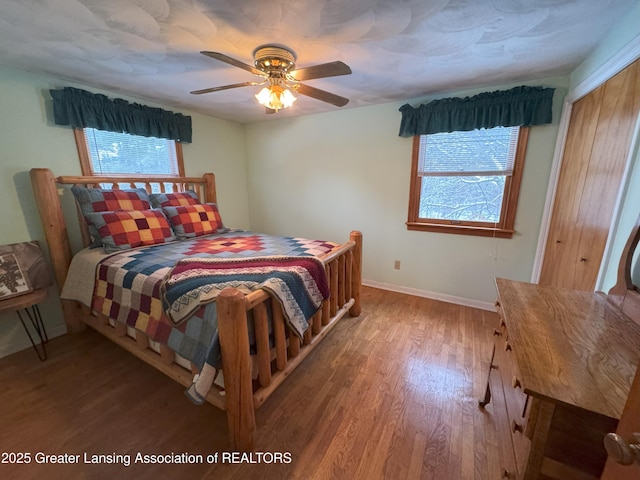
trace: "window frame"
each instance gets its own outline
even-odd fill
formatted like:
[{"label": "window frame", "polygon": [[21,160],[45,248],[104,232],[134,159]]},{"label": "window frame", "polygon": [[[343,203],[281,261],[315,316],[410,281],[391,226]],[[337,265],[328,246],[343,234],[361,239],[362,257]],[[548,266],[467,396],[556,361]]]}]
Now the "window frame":
[{"label": "window frame", "polygon": [[422,178],[418,173],[420,142],[421,135],[414,135],[413,140],[411,173],[407,228],[411,230],[506,238],[511,238],[515,232],[514,227],[518,200],[529,134],[529,127],[520,126],[512,174],[506,176],[500,220],[496,223],[490,222],[460,221],[419,218],[419,208],[422,182]]},{"label": "window frame", "polygon": [[[84,176],[94,176],[120,178],[128,178],[134,176],[130,174],[113,174],[109,175],[101,174],[97,175],[93,170],[90,155],[90,153],[87,148],[86,137],[84,132],[84,128],[73,128],[82,174]],[[185,177],[185,173],[182,148],[181,142],[173,140],[174,145],[177,165],[178,175],[152,174],[136,174],[135,178],[154,178],[163,177],[172,178]]]}]

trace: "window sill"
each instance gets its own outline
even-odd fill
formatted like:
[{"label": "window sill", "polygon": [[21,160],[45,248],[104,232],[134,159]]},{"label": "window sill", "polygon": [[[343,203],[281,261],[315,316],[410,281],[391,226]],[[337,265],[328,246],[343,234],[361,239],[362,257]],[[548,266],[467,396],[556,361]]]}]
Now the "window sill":
[{"label": "window sill", "polygon": [[476,236],[481,236],[499,238],[511,238],[515,232],[514,230],[498,228],[484,227],[465,225],[455,225],[415,222],[407,222],[406,224],[408,230],[422,231],[427,231],[443,233],[458,234]]}]

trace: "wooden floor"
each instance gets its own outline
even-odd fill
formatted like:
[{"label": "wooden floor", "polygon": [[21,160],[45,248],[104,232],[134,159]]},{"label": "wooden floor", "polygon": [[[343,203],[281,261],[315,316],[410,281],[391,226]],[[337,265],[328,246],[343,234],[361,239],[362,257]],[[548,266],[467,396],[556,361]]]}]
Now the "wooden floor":
[{"label": "wooden floor", "polygon": [[[3,454],[0,472],[1,479],[205,479],[414,479],[457,480],[500,479],[496,431],[491,416],[491,403],[483,412],[476,402],[483,394],[496,315],[488,312],[365,287],[363,294],[363,314],[358,318],[345,317],[310,356],[257,413],[257,450],[263,463],[206,464],[207,455],[218,453],[219,463],[227,449],[225,413],[209,405],[194,406],[183,396],[183,388],[91,330],[79,335],[59,337],[49,342],[49,360],[41,363],[30,349],[0,360],[0,452],[30,453],[31,464],[4,464],[17,456]],[[134,464],[137,455],[180,454],[202,455],[203,464]],[[92,455],[130,456],[131,465],[83,463],[85,453],[90,461]],[[41,454],[79,456],[80,464],[37,464]],[[267,463],[278,453],[283,453],[290,463]],[[258,461],[257,453],[247,461]]]}]

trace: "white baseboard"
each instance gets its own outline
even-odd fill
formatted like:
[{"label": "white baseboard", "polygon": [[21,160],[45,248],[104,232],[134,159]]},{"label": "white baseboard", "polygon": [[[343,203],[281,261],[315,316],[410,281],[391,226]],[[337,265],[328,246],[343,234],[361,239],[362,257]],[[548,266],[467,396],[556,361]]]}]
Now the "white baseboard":
[{"label": "white baseboard", "polygon": [[[16,329],[20,331],[15,335],[8,335],[0,341],[0,358],[3,358],[12,354],[32,347],[32,346],[28,337],[21,325],[17,323]],[[47,336],[50,339],[63,335],[67,333],[66,325],[62,324],[47,329]],[[28,320],[26,322],[31,334],[36,342],[40,341],[36,333],[34,337],[34,332]]]},{"label": "white baseboard", "polygon": [[495,307],[492,303],[455,296],[407,287],[364,279],[362,282],[363,285],[390,291],[441,301],[445,302],[494,312],[496,311]]}]

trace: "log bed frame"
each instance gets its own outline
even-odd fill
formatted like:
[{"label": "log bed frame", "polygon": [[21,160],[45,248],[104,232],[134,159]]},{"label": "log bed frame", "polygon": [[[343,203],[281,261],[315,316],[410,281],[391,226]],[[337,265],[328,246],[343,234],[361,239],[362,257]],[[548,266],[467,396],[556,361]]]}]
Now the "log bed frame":
[{"label": "log bed frame", "polygon": [[[352,231],[349,240],[322,257],[329,281],[331,294],[313,318],[302,342],[295,335],[286,333],[280,305],[261,289],[246,295],[235,289],[225,289],[217,299],[218,325],[225,386],[224,394],[214,386],[206,397],[206,401],[226,411],[231,450],[250,451],[254,449],[255,411],[312,350],[346,312],[357,317],[361,310],[361,276],[362,236],[360,232]],[[72,256],[69,238],[61,202],[63,191],[74,185],[97,187],[107,184],[114,188],[121,184],[134,187],[142,185],[150,192],[153,185],[158,185],[161,192],[195,190],[205,202],[217,202],[214,174],[208,173],[201,177],[126,178],[73,176],[54,177],[50,169],[35,168],[30,171],[32,184],[58,286],[60,290],[66,278]],[[143,333],[135,331],[135,339],[128,335],[126,325],[110,323],[107,318],[97,316],[86,307],[72,300],[61,300],[64,317],[69,333],[80,332],[88,325],[136,356],[186,387],[190,386],[197,369],[191,364],[191,371],[177,364],[175,352],[160,344],[158,353]],[[246,313],[252,309],[255,325],[257,354],[250,356]],[[270,302],[273,313],[275,348],[269,348],[266,302]],[[89,245],[89,236],[84,219],[79,211],[79,223],[84,245]],[[257,369],[257,381],[252,378]]]}]

